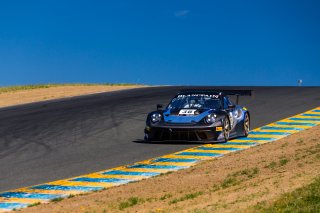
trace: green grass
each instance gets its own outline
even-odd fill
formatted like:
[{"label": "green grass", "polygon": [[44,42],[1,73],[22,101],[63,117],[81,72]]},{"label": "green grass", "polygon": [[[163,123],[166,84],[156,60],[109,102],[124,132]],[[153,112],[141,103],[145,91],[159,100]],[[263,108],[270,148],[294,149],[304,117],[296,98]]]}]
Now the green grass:
[{"label": "green grass", "polygon": [[0,87],[0,94],[3,93],[16,91],[23,90],[29,90],[42,88],[46,88],[62,86],[95,86],[99,85],[114,86],[126,86],[139,85],[139,84],[121,83],[113,84],[115,83],[100,83],[96,84],[82,83],[78,83],[70,84],[72,83],[67,83],[65,84],[43,84],[25,85],[20,85],[14,86]]},{"label": "green grass", "polygon": [[68,197],[68,198],[72,198],[76,196],[72,194],[71,193]]},{"label": "green grass", "polygon": [[[241,183],[247,179],[250,179],[254,177],[259,173],[259,169],[255,167],[255,168],[246,169],[238,171],[234,173],[228,175],[228,176],[221,184],[221,188],[224,189],[229,187],[234,186]],[[219,187],[215,186],[213,190],[216,189],[217,189],[218,191]]]},{"label": "green grass", "polygon": [[317,177],[312,183],[308,185],[295,190],[293,192],[282,195],[279,199],[269,205],[265,202],[258,203],[254,208],[258,212],[294,212],[320,212],[320,177]]},{"label": "green grass", "polygon": [[301,145],[302,144],[304,144],[304,140],[301,138],[300,137],[297,141],[297,143]]},{"label": "green grass", "polygon": [[189,213],[207,213],[209,212],[205,209],[195,209],[193,210],[187,212]]},{"label": "green grass", "polygon": [[282,166],[286,165],[289,161],[288,159],[284,158],[280,159],[279,162],[280,166]]},{"label": "green grass", "polygon": [[235,177],[240,176],[247,176],[247,178],[252,178],[258,174],[259,173],[259,169],[255,167],[256,168],[247,169],[236,172],[231,175]]},{"label": "green grass", "polygon": [[52,202],[59,202],[63,200],[65,198],[61,197],[57,197],[59,198],[55,198],[50,201]]},{"label": "green grass", "polygon": [[187,194],[182,197],[174,199],[169,202],[169,204],[173,204],[183,201],[196,198],[197,197],[203,194],[204,193],[200,191],[198,192]]},{"label": "green grass", "polygon": [[216,184],[215,184],[211,187],[210,191],[213,192],[218,191],[220,188],[220,186]]},{"label": "green grass", "polygon": [[229,177],[227,178],[222,182],[221,187],[224,189],[229,187],[232,186],[236,185],[236,184],[240,182],[234,177]]},{"label": "green grass", "polygon": [[160,196],[160,200],[164,200],[172,197],[172,195],[170,194],[167,194],[163,195],[161,198]]},{"label": "green grass", "polygon": [[37,206],[41,204],[40,202],[36,202],[36,203],[29,204],[28,207],[30,207]]},{"label": "green grass", "polygon": [[271,163],[265,166],[265,168],[274,169],[276,166],[277,165],[276,162],[272,161]]},{"label": "green grass", "polygon": [[279,161],[277,165],[277,163],[273,161],[269,164],[265,166],[265,168],[274,169],[278,166],[280,166],[278,167],[286,165],[289,161],[288,159],[282,157]]},{"label": "green grass", "polygon": [[131,207],[138,204],[139,203],[143,203],[144,201],[143,199],[136,197],[131,197],[127,200],[122,202],[120,202],[119,207],[120,210],[124,210],[123,209]]}]

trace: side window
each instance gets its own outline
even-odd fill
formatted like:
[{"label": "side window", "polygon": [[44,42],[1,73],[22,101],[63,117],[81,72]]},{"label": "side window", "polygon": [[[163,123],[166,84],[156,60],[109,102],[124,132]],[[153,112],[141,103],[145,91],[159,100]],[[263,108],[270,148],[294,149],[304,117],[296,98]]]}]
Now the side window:
[{"label": "side window", "polygon": [[233,105],[233,104],[226,95],[224,98],[224,107],[225,109],[228,108],[229,105]]},{"label": "side window", "polygon": [[227,109],[228,107],[228,98],[226,97],[223,98],[224,102],[223,100],[224,104],[224,108]]}]

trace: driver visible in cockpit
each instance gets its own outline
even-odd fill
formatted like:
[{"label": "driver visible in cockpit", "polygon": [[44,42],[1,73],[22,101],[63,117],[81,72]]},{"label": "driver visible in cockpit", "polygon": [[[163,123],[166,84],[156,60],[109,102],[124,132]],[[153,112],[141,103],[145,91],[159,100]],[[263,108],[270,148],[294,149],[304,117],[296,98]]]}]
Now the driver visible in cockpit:
[{"label": "driver visible in cockpit", "polygon": [[184,108],[189,109],[193,108],[197,108],[198,109],[202,107],[201,103],[196,99],[193,99],[189,100],[187,104],[184,105]]}]

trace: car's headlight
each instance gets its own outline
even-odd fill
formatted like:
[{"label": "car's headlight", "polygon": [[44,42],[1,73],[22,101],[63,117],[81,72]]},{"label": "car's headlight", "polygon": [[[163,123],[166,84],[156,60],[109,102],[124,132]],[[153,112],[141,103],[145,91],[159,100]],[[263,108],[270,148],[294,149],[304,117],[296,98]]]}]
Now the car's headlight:
[{"label": "car's headlight", "polygon": [[151,115],[151,121],[152,123],[156,123],[161,121],[162,115],[159,113],[155,113]]},{"label": "car's headlight", "polygon": [[210,114],[205,117],[205,122],[209,124],[211,124],[215,122],[216,120],[217,115],[215,114]]}]

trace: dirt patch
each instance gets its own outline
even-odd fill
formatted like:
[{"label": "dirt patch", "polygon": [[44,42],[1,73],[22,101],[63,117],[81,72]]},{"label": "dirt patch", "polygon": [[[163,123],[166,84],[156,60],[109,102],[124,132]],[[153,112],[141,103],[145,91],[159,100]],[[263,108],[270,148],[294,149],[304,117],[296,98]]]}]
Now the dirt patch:
[{"label": "dirt patch", "polygon": [[21,212],[237,212],[242,211],[246,212],[248,207],[263,201],[271,201],[277,199],[281,194],[292,191],[299,187],[309,183],[316,177],[320,175],[320,125],[308,130],[292,135],[280,140],[238,152],[232,153],[220,158],[203,162],[194,167],[176,172],[125,185],[86,195],[69,198],[56,203],[49,203],[25,209]]},{"label": "dirt patch", "polygon": [[91,94],[103,92],[107,92],[119,90],[137,88],[143,86],[135,85],[129,86],[105,85],[65,85],[63,86],[57,86],[46,88],[29,89],[25,90],[9,91],[10,92],[0,93],[0,107],[3,107],[16,105],[35,102],[43,101],[61,98],[71,97],[75,96]]}]

